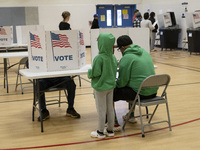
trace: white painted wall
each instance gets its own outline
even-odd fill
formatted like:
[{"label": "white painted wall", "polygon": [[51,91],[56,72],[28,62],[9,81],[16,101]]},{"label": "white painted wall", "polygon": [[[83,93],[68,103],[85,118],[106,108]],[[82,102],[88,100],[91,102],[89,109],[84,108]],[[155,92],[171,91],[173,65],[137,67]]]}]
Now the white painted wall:
[{"label": "white painted wall", "polygon": [[[96,11],[96,5],[99,4],[136,4],[137,8],[141,11],[142,14],[148,10],[146,9],[150,9],[150,11],[154,11],[157,14],[162,11],[163,12],[170,10],[175,12],[176,19],[177,23],[181,26],[182,22],[183,22],[181,16],[184,10],[182,5],[180,4],[185,1],[183,0],[129,0],[0,0],[1,6],[1,7],[12,6],[16,7],[17,6],[38,6],[39,10],[39,23],[40,25],[44,25],[46,31],[47,30],[57,30],[59,22],[62,20],[61,13],[65,10],[67,10],[71,12],[71,18],[69,22],[71,26],[72,29],[81,29],[85,35],[85,41],[86,45],[90,45],[90,32],[89,21],[93,21],[93,15]],[[191,12],[196,11],[194,10],[200,9],[200,1],[198,0],[188,0],[188,10]]]},{"label": "white painted wall", "polygon": [[94,5],[99,4],[137,4],[141,3],[142,0],[0,0],[1,6],[1,7],[6,6],[43,6],[41,5],[45,6],[52,5],[50,6],[60,5],[77,4],[75,5],[84,4],[90,4]]}]

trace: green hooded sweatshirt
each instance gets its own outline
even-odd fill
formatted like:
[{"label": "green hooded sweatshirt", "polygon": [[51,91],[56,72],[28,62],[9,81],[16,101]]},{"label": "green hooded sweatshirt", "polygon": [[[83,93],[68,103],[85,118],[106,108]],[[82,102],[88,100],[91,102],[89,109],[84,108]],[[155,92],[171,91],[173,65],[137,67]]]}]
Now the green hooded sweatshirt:
[{"label": "green hooded sweatshirt", "polygon": [[[155,75],[154,65],[151,57],[149,53],[139,46],[132,44],[134,45],[130,45],[130,47],[125,50],[119,64],[119,77],[117,81],[117,87],[120,88],[127,86],[132,88],[135,92],[137,92],[141,84],[144,79],[151,75]],[[157,93],[158,88],[149,88],[145,89],[142,89],[140,93],[141,95],[146,96],[148,96]]]},{"label": "green hooded sweatshirt", "polygon": [[92,79],[91,84],[93,88],[97,91],[104,91],[112,89],[114,89],[116,85],[115,78],[116,80],[117,64],[117,60],[115,56],[113,54],[113,46],[115,42],[115,38],[112,34],[108,33],[101,33],[98,38],[98,44],[99,54],[95,57],[93,61],[92,67],[93,68],[88,70],[88,78],[91,79]]}]

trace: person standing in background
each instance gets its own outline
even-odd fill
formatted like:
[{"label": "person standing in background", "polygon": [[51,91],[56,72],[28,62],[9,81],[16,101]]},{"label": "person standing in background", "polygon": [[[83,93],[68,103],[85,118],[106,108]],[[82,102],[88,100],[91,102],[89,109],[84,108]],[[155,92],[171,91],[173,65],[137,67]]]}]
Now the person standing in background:
[{"label": "person standing in background", "polygon": [[136,15],[136,17],[133,22],[133,27],[136,28],[140,28],[141,26],[142,17],[140,12],[137,12]]},{"label": "person standing in background", "polygon": [[137,12],[139,12],[139,10],[137,9],[134,10],[134,15],[132,19],[132,22],[135,20]]},{"label": "person standing in background", "polygon": [[62,13],[63,21],[60,22],[59,26],[59,30],[71,30],[70,25],[68,22],[70,18],[70,12],[66,11],[65,11]]},{"label": "person standing in background", "polygon": [[94,14],[93,18],[94,17],[92,24],[91,29],[98,29],[99,27],[98,18],[99,18],[98,14]]},{"label": "person standing in background", "polygon": [[[155,28],[152,24],[150,20],[149,19],[149,13],[148,12],[144,13],[144,20],[141,21],[141,28],[149,28],[150,33],[149,31],[149,37],[150,41],[149,42],[151,43],[151,38],[152,30],[156,29]],[[151,44],[149,45],[151,46]]]},{"label": "person standing in background", "polygon": [[[156,23],[155,28],[153,31],[152,29],[151,38],[150,50],[152,51],[156,51],[154,48],[155,41],[156,37],[157,29],[158,29],[158,25]],[[155,12],[151,12],[150,15],[149,21],[150,20],[152,24],[154,24],[156,20],[155,19]]]}]

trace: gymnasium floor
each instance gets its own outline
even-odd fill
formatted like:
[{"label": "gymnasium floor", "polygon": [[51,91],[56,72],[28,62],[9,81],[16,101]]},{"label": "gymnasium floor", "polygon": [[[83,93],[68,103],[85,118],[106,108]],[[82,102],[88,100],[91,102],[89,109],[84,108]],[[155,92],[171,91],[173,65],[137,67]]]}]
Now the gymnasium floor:
[{"label": "gymnasium floor", "polygon": [[[97,116],[95,103],[91,86],[87,81],[81,80],[83,86],[79,87],[78,78],[74,78],[77,86],[75,102],[75,108],[81,115],[81,119],[74,119],[65,116],[67,105],[63,103],[60,108],[56,105],[48,106],[48,110],[50,111],[50,119],[44,122],[44,132],[40,133],[40,122],[37,122],[38,112],[36,112],[35,122],[32,122],[32,104],[33,98],[32,87],[30,86],[24,89],[24,93],[22,96],[19,86],[17,91],[15,91],[16,73],[17,67],[10,69],[8,73],[9,77],[9,88],[10,92],[6,94],[6,89],[3,88],[3,65],[0,63],[0,79],[1,77],[0,88],[0,150],[38,149],[55,150],[62,150],[101,149],[101,150],[106,149],[112,150],[116,149],[125,150],[133,149],[140,150],[175,150],[179,149],[184,150],[196,150],[200,149],[199,137],[200,131],[200,103],[199,99],[200,93],[200,55],[192,54],[186,51],[177,50],[167,51],[161,51],[158,47],[156,52],[150,52],[155,65],[157,65],[156,73],[159,74],[168,73],[171,77],[171,81],[167,91],[168,91],[168,97],[171,121],[172,123],[172,131],[169,131],[167,123],[160,124],[149,126],[145,128],[145,138],[141,138],[141,133],[139,119],[137,124],[127,123],[125,130],[126,131],[116,132],[114,137],[101,140],[90,137],[90,132],[97,128]],[[121,125],[123,122],[122,116],[128,112],[128,107],[127,103],[123,101],[116,102],[116,106],[117,116]],[[155,121],[163,118],[167,118],[166,111],[164,106],[160,105],[154,118]],[[49,100],[58,96],[57,91],[46,95]],[[91,64],[90,51],[88,47],[86,56],[87,60],[87,64]],[[10,64],[19,61],[18,59],[10,59]],[[82,75],[81,77],[88,80],[87,75]],[[138,107],[134,113],[138,114]],[[62,101],[66,100],[63,94]],[[27,81],[24,77],[22,81]],[[150,112],[153,108],[149,108]]]}]

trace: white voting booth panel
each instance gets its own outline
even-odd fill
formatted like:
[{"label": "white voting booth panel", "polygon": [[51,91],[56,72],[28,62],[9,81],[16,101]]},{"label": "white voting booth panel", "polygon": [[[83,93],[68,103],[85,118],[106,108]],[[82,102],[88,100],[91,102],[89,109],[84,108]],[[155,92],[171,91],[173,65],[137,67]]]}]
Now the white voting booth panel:
[{"label": "white voting booth panel", "polygon": [[28,39],[28,51],[29,69],[38,72],[42,72],[47,71],[47,65],[46,60],[47,62],[46,55],[46,51],[45,36],[45,32],[44,30],[42,31],[32,31],[27,34],[29,34]]},{"label": "white voting booth panel", "polygon": [[17,43],[20,44],[27,44],[28,42],[28,35],[30,31],[39,31],[43,32],[44,28],[44,26],[40,25],[25,25],[23,26],[16,26]]},{"label": "white voting booth panel", "polygon": [[172,24],[170,13],[164,13],[163,15],[164,27],[168,27],[173,25]]},{"label": "white voting booth panel", "polygon": [[93,61],[94,57],[97,55],[98,55],[99,52],[98,47],[97,41],[99,34],[99,29],[92,29],[90,33],[91,43],[91,59],[92,57],[91,61]]},{"label": "white voting booth panel", "polygon": [[200,26],[200,12],[195,12],[193,13],[192,13],[193,27],[194,28],[199,28]]},{"label": "white voting booth panel", "polygon": [[189,28],[199,28],[200,26],[200,12],[189,12],[185,13],[186,18],[185,16],[186,20],[186,27]]},{"label": "white voting booth panel", "polygon": [[35,31],[29,32],[29,41],[28,45],[29,51],[29,65],[30,69],[41,72],[50,71],[62,71],[69,70],[78,69],[82,67],[86,64],[85,51],[85,49],[83,37],[83,33],[77,30],[63,30],[61,31],[42,31],[44,32],[39,31]]},{"label": "white voting booth panel", "polygon": [[150,40],[149,38],[150,36],[150,32],[149,28],[130,28],[128,29],[129,31],[129,35],[133,42],[133,44],[134,44],[138,45],[144,49],[149,53],[150,53],[150,42],[149,44]]},{"label": "white voting booth panel", "polygon": [[46,31],[47,54],[47,61],[48,59],[47,70],[50,71],[58,71],[65,70],[78,69],[85,65],[86,60],[85,57],[85,49],[83,37],[83,33],[77,30],[63,30],[61,31]]},{"label": "white voting booth panel", "polygon": [[[133,44],[136,44],[140,46],[146,50],[148,52],[150,52],[149,29],[147,28],[110,28],[108,29],[95,29],[91,30],[91,57],[92,57],[91,61],[93,61],[93,60],[98,53],[99,52],[98,47],[97,39],[100,33],[104,32],[107,33],[112,33],[115,37],[117,42],[117,38],[122,35],[129,35],[133,42]],[[117,51],[116,47],[114,53],[114,54],[119,62],[122,56],[121,52]],[[117,45],[116,41],[115,44],[116,45]]]},{"label": "white voting booth panel", "polygon": [[0,26],[0,45],[11,45],[13,42],[13,26]]}]

